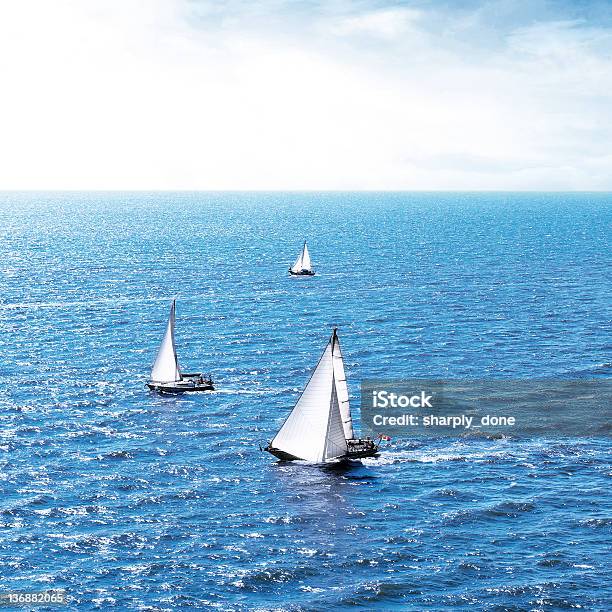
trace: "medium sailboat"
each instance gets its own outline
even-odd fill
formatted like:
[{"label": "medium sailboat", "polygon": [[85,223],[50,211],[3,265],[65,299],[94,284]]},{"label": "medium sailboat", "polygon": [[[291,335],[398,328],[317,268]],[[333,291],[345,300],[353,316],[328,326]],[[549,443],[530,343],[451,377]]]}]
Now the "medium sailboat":
[{"label": "medium sailboat", "polygon": [[282,460],[302,460],[314,463],[323,463],[374,456],[378,453],[378,445],[371,438],[355,439],[349,402],[348,390],[340,345],[336,328],[333,333],[309,381],[293,409],[274,438],[264,450]]},{"label": "medium sailboat", "polygon": [[290,275],[305,276],[314,276],[316,272],[312,269],[312,265],[306,241],[304,241],[303,247],[298,257],[293,265],[289,269]]},{"label": "medium sailboat", "polygon": [[158,351],[151,373],[151,379],[147,384],[149,389],[164,393],[177,393],[213,390],[213,384],[210,376],[206,376],[200,373],[182,373],[177,358],[175,339],[175,322],[176,300],[173,300],[165,333]]}]

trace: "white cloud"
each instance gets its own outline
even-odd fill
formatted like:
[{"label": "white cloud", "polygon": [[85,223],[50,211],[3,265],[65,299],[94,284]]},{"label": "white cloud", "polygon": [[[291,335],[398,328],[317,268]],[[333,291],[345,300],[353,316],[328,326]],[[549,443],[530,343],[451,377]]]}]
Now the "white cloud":
[{"label": "white cloud", "polygon": [[485,4],[460,12],[421,3],[419,9],[347,1],[314,3],[266,2],[188,2],[184,0],[111,0],[67,1],[23,0],[0,5],[0,188],[95,189],[612,189],[611,152],[612,30],[571,16],[515,15],[507,3]]},{"label": "white cloud", "polygon": [[331,20],[325,25],[331,33],[341,36],[364,34],[391,40],[408,33],[419,19],[421,15],[420,11],[408,8],[394,8],[390,9],[375,10],[355,15],[342,16]]}]

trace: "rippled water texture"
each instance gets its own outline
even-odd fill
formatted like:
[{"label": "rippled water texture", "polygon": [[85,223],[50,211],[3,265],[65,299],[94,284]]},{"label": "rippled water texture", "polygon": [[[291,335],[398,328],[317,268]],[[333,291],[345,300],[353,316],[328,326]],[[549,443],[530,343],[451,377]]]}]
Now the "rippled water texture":
[{"label": "rippled water texture", "polygon": [[[292,405],[326,342],[332,323],[339,326],[354,407],[358,405],[359,383],[363,378],[438,377],[611,377],[611,198],[604,194],[98,194],[0,194],[0,591],[66,588],[72,610],[106,609],[335,610],[610,610],[610,548],[612,523],[610,445],[606,439],[395,439],[382,455],[346,471],[278,464],[257,445],[270,439]],[[173,296],[177,296],[178,355],[186,369],[211,371],[219,391],[190,397],[159,397],[144,387]],[[286,271],[306,237],[318,275],[313,278],[290,278]]]}]

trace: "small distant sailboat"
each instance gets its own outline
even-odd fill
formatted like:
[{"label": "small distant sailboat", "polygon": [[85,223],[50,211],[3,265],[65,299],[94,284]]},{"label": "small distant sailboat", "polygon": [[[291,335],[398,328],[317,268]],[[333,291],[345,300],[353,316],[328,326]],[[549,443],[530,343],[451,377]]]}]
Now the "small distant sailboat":
[{"label": "small distant sailboat", "polygon": [[149,389],[164,393],[177,393],[214,390],[213,382],[210,376],[199,373],[182,373],[178,362],[175,343],[175,322],[176,300],[173,300],[165,333],[158,351],[151,373],[151,379],[147,384]]},{"label": "small distant sailboat", "polygon": [[343,460],[374,456],[378,454],[378,446],[371,438],[355,439],[349,402],[348,390],[340,345],[336,328],[331,337],[310,379],[293,409],[276,435],[264,450],[282,460],[302,460],[314,463],[338,462]]},{"label": "small distant sailboat", "polygon": [[316,272],[312,269],[312,265],[306,241],[304,241],[303,247],[295,263],[289,269],[290,275],[307,276],[314,276]]}]

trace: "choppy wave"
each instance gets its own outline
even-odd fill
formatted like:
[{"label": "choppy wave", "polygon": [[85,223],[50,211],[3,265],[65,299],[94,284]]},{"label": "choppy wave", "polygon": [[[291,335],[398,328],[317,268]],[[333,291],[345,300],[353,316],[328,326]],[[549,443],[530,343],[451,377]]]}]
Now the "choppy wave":
[{"label": "choppy wave", "polygon": [[[610,377],[609,278],[609,196],[565,194],[294,194],[1,194],[0,401],[0,591],[65,589],[71,609],[272,611],[357,610],[606,610],[610,599],[610,447],[606,439],[492,439],[479,436],[439,440],[394,439],[379,455],[343,470],[276,462],[257,446],[271,438],[304,384],[333,324],[339,324],[353,407],[358,406],[359,382],[365,378],[440,377],[453,378]],[[169,300],[176,295],[178,355],[186,371],[211,371],[217,391],[182,397],[160,397],[144,387],[164,327]],[[288,259],[307,236],[319,276],[295,283],[286,276]]]}]

